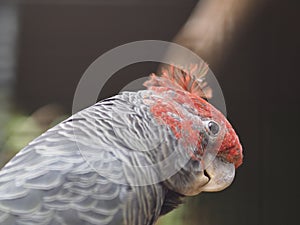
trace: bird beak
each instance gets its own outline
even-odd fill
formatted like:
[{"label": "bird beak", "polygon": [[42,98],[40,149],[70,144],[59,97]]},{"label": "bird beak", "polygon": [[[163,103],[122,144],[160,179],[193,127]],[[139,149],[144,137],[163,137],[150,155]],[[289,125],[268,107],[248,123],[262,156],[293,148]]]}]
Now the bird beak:
[{"label": "bird beak", "polygon": [[203,186],[201,191],[208,192],[215,192],[220,191],[228,187],[232,182],[234,178],[235,174],[235,167],[233,163],[231,163],[225,162],[218,157],[216,157],[209,165],[205,170],[206,177],[207,176],[208,176],[210,180],[209,181],[205,186]]}]

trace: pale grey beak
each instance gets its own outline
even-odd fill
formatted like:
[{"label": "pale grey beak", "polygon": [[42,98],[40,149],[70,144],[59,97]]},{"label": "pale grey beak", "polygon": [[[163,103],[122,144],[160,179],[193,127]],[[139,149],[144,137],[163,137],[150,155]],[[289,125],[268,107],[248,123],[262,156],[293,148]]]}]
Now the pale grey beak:
[{"label": "pale grey beak", "polygon": [[235,174],[235,168],[234,164],[226,162],[217,157],[206,167],[205,171],[206,175],[210,178],[209,182],[201,188],[202,190],[200,191],[209,192],[215,192],[220,191],[228,187],[232,182],[234,178]]}]

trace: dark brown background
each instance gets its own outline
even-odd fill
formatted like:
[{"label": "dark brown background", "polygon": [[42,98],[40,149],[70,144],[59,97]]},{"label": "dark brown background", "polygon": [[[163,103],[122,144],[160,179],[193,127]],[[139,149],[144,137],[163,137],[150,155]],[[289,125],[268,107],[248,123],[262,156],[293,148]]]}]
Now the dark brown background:
[{"label": "dark brown background", "polygon": [[[296,2],[274,0],[268,2],[263,8],[255,12],[246,23],[228,52],[223,53],[222,65],[210,65],[218,78],[227,102],[228,117],[238,132],[244,147],[245,157],[244,163],[238,171],[235,181],[231,187],[221,193],[203,194],[197,199],[191,202],[194,210],[191,217],[197,218],[199,224],[238,225],[268,224],[273,225],[297,224],[298,218],[299,188],[299,127],[300,123],[299,66],[299,25],[300,17]],[[78,1],[71,3],[58,4],[51,1],[44,3],[29,1],[20,5],[20,19],[21,27],[18,46],[18,68],[15,100],[21,108],[31,112],[43,105],[53,102],[61,103],[70,113],[73,94],[77,83],[83,73],[90,63],[107,50],[130,41],[148,39],[171,40],[187,18],[196,2],[191,0],[144,1],[140,0],[122,1],[113,0],[110,4],[94,3],[97,1]],[[156,67],[156,63],[144,63],[126,68],[116,74],[106,85],[99,98],[103,98],[115,94],[129,81],[154,71]]]}]

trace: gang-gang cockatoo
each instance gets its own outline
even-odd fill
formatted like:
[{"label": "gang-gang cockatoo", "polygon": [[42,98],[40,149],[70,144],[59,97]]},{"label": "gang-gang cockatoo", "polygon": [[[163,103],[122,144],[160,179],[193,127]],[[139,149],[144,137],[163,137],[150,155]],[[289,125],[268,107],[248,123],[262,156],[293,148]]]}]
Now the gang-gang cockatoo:
[{"label": "gang-gang cockatoo", "polygon": [[208,67],[202,63],[197,69],[181,69],[171,66],[163,71],[159,77],[153,73],[145,84],[148,89],[135,92],[124,92],[99,102],[77,113],[41,135],[20,151],[0,172],[0,225],[7,225],[153,225],[160,216],[167,213],[178,206],[186,196],[192,196],[204,191],[220,191],[230,185],[234,177],[235,169],[242,164],[242,147],[234,130],[223,114],[205,100],[203,77]]}]

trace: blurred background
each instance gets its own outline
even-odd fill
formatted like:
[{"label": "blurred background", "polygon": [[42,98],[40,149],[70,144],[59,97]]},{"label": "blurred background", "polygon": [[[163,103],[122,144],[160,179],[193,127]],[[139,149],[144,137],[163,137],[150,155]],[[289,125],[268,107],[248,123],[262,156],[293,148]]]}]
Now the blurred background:
[{"label": "blurred background", "polygon": [[[39,0],[5,1],[1,0],[0,5],[0,167],[32,139],[71,114],[73,96],[77,83],[88,66],[100,55],[113,48],[132,41],[152,39],[177,42],[191,49],[207,61],[222,87],[226,102],[228,117],[237,130],[244,148],[245,162],[238,171],[234,183],[224,191],[217,193],[204,193],[188,200],[187,204],[160,220],[158,225],[233,225],[271,225],[294,224],[298,221],[299,181],[299,127],[300,123],[299,66],[300,35],[299,26],[300,16],[297,1],[259,0],[111,0]],[[149,62],[131,65],[117,72],[106,84],[99,96],[99,100],[114,95],[130,82],[157,70],[158,64]]]}]

